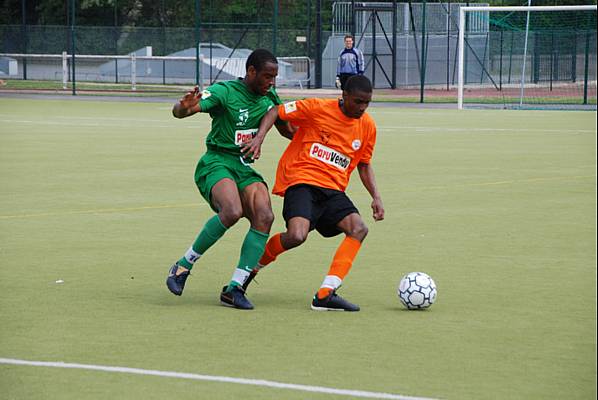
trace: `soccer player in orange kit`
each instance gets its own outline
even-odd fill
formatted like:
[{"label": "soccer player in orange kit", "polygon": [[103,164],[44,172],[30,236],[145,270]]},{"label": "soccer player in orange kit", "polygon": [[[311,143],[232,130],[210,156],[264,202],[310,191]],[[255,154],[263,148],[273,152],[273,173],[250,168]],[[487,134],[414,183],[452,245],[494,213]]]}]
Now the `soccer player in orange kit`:
[{"label": "soccer player in orange kit", "polygon": [[376,138],[376,127],[372,118],[365,112],[372,98],[372,85],[368,78],[361,74],[348,79],[341,99],[308,99],[293,101],[273,108],[263,118],[256,136],[241,149],[244,153],[259,159],[262,144],[267,132],[278,118],[288,122],[297,128],[290,143],[279,161],[273,193],[284,197],[283,216],[286,222],[287,230],[272,236],[267,243],[264,253],[244,286],[245,289],[259,270],[272,262],[282,253],[304,243],[310,231],[316,229],[323,237],[332,237],[344,232],[345,237],[336,251],[328,272],[320,288],[312,300],[311,309],[319,310],[359,311],[359,306],[344,299],[336,293],[349,271],[367,233],[368,229],[358,211],[345,192],[351,172],[357,168],[362,183],[372,197],[371,206],[375,222],[384,219],[384,207],[377,187],[371,162]]}]

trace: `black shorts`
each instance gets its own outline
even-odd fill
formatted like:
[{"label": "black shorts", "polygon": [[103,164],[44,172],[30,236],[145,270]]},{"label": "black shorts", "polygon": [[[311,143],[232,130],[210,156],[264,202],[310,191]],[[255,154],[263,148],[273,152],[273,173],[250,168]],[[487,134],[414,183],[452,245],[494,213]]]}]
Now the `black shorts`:
[{"label": "black shorts", "polygon": [[345,193],[337,190],[322,188],[305,184],[298,184],[287,189],[284,196],[283,217],[287,223],[292,217],[302,217],[310,220],[310,231],[316,229],[323,237],[333,237],[343,232],[336,225],[349,214],[360,213]]}]

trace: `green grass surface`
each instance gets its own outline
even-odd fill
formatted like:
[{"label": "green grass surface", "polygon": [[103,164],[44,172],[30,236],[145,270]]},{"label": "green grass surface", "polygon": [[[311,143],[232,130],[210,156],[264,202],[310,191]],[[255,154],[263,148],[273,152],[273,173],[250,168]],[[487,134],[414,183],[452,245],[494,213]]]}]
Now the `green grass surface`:
[{"label": "green grass surface", "polygon": [[[371,221],[368,196],[355,175],[349,191],[371,230],[341,293],[363,307],[360,313],[319,313],[309,310],[310,298],[321,282],[340,238],[323,239],[313,232],[305,245],[285,254],[260,275],[248,293],[257,308],[248,313],[219,306],[218,292],[231,276],[248,223],[243,219],[198,262],[181,298],[170,295],[164,284],[168,268],[187,248],[207,218],[212,215],[195,188],[192,174],[211,120],[206,114],[178,121],[170,115],[170,104],[55,101],[0,99],[0,357],[128,367],[269,380],[289,383],[449,399],[583,399],[596,398],[596,112],[438,110],[371,108],[379,129],[374,165],[386,209],[386,221]],[[348,397],[242,385],[145,376],[0,364],[0,391],[2,399],[233,399],[339,399]],[[404,311],[396,295],[397,283],[405,273],[420,270],[431,274],[438,286],[438,302],[424,312]],[[272,131],[257,167],[271,183],[286,142]],[[273,198],[276,231],[282,230],[281,198]]]}]

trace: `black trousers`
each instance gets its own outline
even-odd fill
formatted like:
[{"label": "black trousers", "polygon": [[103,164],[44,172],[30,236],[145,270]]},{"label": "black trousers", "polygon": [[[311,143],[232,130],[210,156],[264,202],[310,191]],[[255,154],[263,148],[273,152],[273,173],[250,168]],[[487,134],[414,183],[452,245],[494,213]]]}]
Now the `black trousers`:
[{"label": "black trousers", "polygon": [[351,77],[355,75],[356,74],[342,73],[339,76],[340,81],[341,85],[341,89],[344,90],[345,88],[346,81]]}]

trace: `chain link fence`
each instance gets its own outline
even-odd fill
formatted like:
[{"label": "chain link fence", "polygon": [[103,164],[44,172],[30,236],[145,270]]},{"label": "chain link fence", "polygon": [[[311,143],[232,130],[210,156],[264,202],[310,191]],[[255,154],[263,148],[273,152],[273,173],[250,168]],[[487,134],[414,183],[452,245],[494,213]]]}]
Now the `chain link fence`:
[{"label": "chain link fence", "polygon": [[[459,8],[473,3],[429,2],[396,2],[396,49],[389,48],[393,24],[391,13],[380,13],[375,17],[379,28],[373,32],[371,11],[353,13],[354,4],[373,6],[390,4],[386,2],[323,1],[318,14],[316,0],[304,2],[301,7],[285,7],[285,1],[266,0],[256,3],[253,15],[233,16],[229,10],[219,12],[217,1],[204,1],[201,21],[194,27],[192,17],[186,27],[110,26],[108,19],[106,26],[0,24],[0,64],[0,79],[53,81],[61,88],[71,86],[72,79],[98,83],[131,84],[134,76],[139,92],[144,84],[169,85],[209,84],[217,80],[232,79],[244,72],[242,68],[237,68],[254,48],[274,49],[281,62],[278,85],[296,87],[334,87],[338,54],[343,50],[343,35],[355,32],[356,41],[366,57],[366,75],[373,79],[377,89],[391,88],[393,83],[401,90],[420,90],[420,101],[437,94],[455,100]],[[480,60],[471,59],[467,64],[466,82],[487,81],[489,72],[507,85],[517,72],[521,50],[520,30],[514,29],[502,31],[491,30],[483,13],[471,13],[468,18],[469,45]],[[585,73],[585,33],[562,29],[551,34],[530,34],[530,79],[534,81],[576,79]],[[595,25],[588,56],[589,78],[595,85],[596,75]],[[130,59],[134,54],[138,59],[133,71]],[[396,67],[394,83],[390,77],[393,62]],[[62,53],[67,51],[66,73]],[[34,55],[54,55],[53,60]],[[80,64],[73,75],[73,61]],[[317,15],[322,22],[318,33]],[[77,60],[72,55],[73,40]],[[80,56],[106,56],[100,59]],[[194,48],[199,38],[199,51]]]}]

